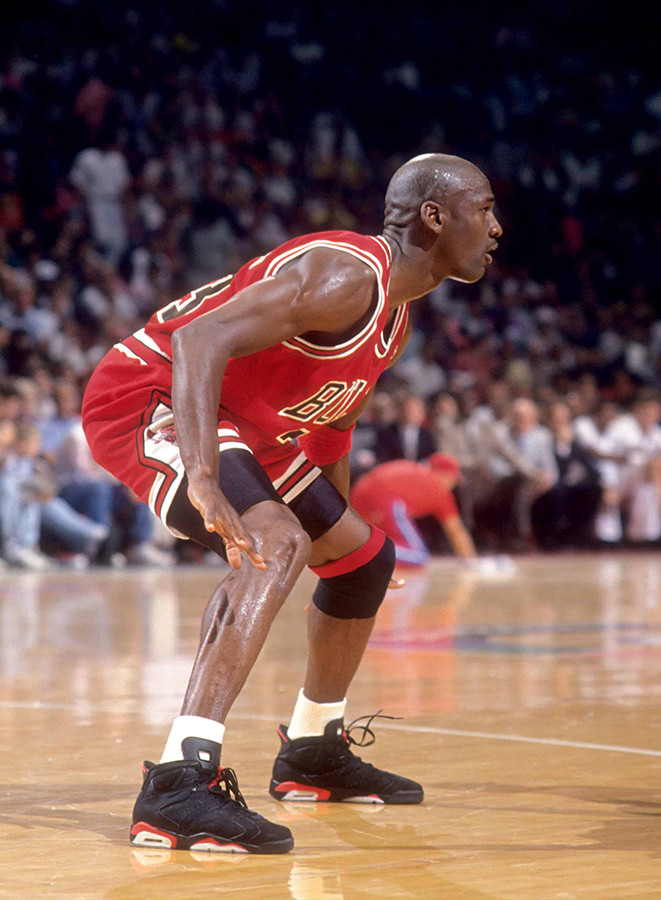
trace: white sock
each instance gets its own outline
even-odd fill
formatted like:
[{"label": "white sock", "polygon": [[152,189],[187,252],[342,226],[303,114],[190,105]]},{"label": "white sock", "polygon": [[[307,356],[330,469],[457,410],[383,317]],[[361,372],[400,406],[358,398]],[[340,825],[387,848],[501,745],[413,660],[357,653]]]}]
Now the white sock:
[{"label": "white sock", "polygon": [[309,700],[301,688],[298,697],[288,730],[288,737],[292,740],[302,737],[313,736],[322,736],[327,724],[336,719],[343,719],[346,705],[346,698],[340,701],[329,703],[319,703]]},{"label": "white sock", "polygon": [[224,725],[216,721],[202,717],[186,715],[182,715],[175,718],[160,761],[162,763],[183,759],[182,741],[189,737],[194,737],[222,744],[225,729]]}]

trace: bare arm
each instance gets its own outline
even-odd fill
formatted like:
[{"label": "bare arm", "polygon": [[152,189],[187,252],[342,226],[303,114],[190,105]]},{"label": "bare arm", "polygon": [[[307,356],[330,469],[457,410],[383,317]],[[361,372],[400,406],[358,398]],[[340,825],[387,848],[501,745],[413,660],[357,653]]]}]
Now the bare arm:
[{"label": "bare arm", "polygon": [[471,559],[476,557],[477,553],[471,536],[459,516],[454,516],[442,522],[442,526],[450,544],[455,553],[460,557],[464,559]]},{"label": "bare arm", "polygon": [[225,369],[230,358],[250,355],[309,331],[340,333],[351,327],[370,307],[376,277],[369,267],[347,255],[326,249],[319,249],[310,252],[274,277],[247,287],[224,305],[180,328],[173,334],[173,409],[180,451],[189,482],[189,497],[202,516],[208,531],[216,531],[225,539],[230,565],[240,567],[240,551],[244,550],[254,564],[264,565],[236,514],[218,487],[219,456],[217,440],[217,418]]}]

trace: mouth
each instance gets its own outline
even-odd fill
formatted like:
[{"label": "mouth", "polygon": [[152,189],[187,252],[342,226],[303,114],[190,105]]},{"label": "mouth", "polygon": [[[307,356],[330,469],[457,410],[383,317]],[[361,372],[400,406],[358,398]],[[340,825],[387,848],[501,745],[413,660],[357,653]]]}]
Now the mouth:
[{"label": "mouth", "polygon": [[487,261],[487,265],[493,263],[493,258],[492,253],[499,247],[497,242],[491,246],[485,254],[485,257]]}]

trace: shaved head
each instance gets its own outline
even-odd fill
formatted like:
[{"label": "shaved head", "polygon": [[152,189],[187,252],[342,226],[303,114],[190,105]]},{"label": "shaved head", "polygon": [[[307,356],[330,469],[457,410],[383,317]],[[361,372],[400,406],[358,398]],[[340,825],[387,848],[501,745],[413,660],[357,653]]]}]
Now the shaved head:
[{"label": "shaved head", "polygon": [[388,185],[385,201],[385,226],[405,227],[413,223],[419,214],[423,202],[431,200],[444,205],[453,194],[488,185],[487,179],[478,167],[463,158],[445,154],[425,154],[409,160],[394,173]]},{"label": "shaved head", "polygon": [[465,159],[451,155],[433,153],[415,157],[404,164],[392,176],[386,192],[383,235],[399,258],[401,266],[415,272],[422,266],[428,267],[427,285],[438,285],[445,277],[471,284],[479,280],[493,261],[492,253],[497,249],[502,230],[494,211],[495,199],[487,177],[477,166]]}]

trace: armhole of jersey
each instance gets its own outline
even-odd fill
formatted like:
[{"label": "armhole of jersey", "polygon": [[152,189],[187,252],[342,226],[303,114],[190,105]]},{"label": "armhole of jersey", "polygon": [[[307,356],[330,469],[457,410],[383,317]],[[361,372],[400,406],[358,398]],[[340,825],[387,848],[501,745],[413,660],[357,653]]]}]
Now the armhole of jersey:
[{"label": "armhole of jersey", "polygon": [[387,340],[385,340],[382,332],[379,338],[379,342],[375,346],[375,353],[379,358],[383,358],[390,352],[392,348],[398,345],[405,331],[408,320],[408,304],[404,304],[397,309],[390,333]]},{"label": "armhole of jersey", "polygon": [[348,340],[336,345],[326,346],[316,344],[301,337],[296,337],[283,342],[282,345],[314,358],[339,358],[348,356],[364,343],[376,330],[380,316],[386,305],[385,291],[383,286],[384,268],[377,256],[367,251],[344,242],[317,239],[291,249],[272,260],[266,270],[265,277],[274,276],[287,263],[316,248],[327,248],[341,251],[351,255],[368,265],[376,274],[378,297],[374,312],[368,321],[358,333]]}]

